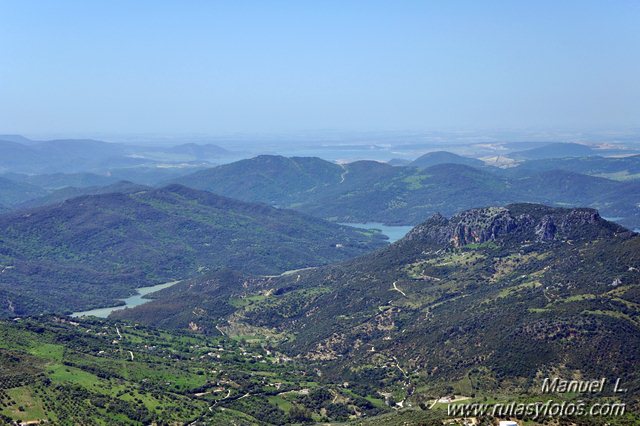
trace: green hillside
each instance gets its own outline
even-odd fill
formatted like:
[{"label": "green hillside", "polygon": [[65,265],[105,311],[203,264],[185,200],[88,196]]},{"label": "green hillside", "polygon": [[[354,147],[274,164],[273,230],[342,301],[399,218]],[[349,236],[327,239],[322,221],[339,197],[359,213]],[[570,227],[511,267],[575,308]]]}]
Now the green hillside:
[{"label": "green hillside", "polygon": [[159,293],[156,301],[134,309],[120,311],[112,316],[181,329],[196,328],[199,333],[253,336],[277,343],[286,353],[309,361],[333,379],[373,384],[417,404],[437,394],[536,393],[540,377],[555,375],[570,377],[621,377],[630,390],[628,396],[638,395],[640,383],[637,366],[640,343],[640,236],[603,219],[592,209],[563,209],[527,204],[469,210],[449,219],[437,215],[415,228],[407,237],[384,249],[341,264],[311,269],[276,277],[242,277],[234,273],[183,283]]},{"label": "green hillside", "polygon": [[[501,205],[518,202],[541,203],[563,207],[582,206],[597,208],[607,217],[616,217],[619,222],[632,228],[640,227],[640,208],[630,195],[640,191],[640,181],[622,182],[565,170],[523,167],[507,170],[449,163],[435,164],[425,168],[397,167],[372,161],[361,161],[340,165],[316,158],[260,156],[255,158],[217,167],[181,177],[175,182],[191,187],[247,201],[257,201],[301,211],[308,214],[338,222],[380,222],[388,224],[419,224],[434,213],[450,215],[482,205]],[[454,157],[449,161],[461,162]]]},{"label": "green hillside", "polygon": [[392,411],[379,396],[366,398],[361,395],[364,391],[321,380],[306,364],[289,359],[273,349],[243,339],[211,338],[157,330],[125,323],[87,320],[71,321],[63,317],[41,317],[0,323],[0,423],[31,422],[61,425],[213,425],[278,425],[307,423],[311,421],[343,421],[360,416],[371,417]]},{"label": "green hillside", "polygon": [[115,304],[117,299],[130,295],[135,287],[181,279],[221,267],[228,267],[241,271],[256,273],[274,273],[346,259],[384,245],[383,237],[326,222],[291,211],[275,209],[266,205],[246,203],[174,185],[162,189],[79,197],[62,203],[0,216],[0,315],[21,315],[46,312],[65,312]]},{"label": "green hillside", "polygon": [[[224,336],[210,337],[199,334],[155,329],[127,322],[43,316],[9,321],[0,321],[0,424],[103,425],[259,425],[334,424],[406,426],[411,425],[442,425],[449,418],[445,403],[427,404],[419,400],[427,395],[423,387],[415,387],[410,398],[403,400],[403,384],[407,380],[394,359],[388,360],[388,367],[384,373],[372,371],[371,366],[363,365],[359,370],[367,375],[360,381],[334,380],[326,375],[318,374],[318,362],[288,357],[267,341],[250,336]],[[640,420],[631,410],[622,416],[554,418],[564,424],[629,426]],[[515,401],[522,403],[541,402],[550,395],[519,394],[513,390],[503,393],[478,393],[466,402]],[[476,373],[455,388],[455,392],[464,391],[484,376]],[[560,401],[576,401],[576,395],[553,395]],[[541,419],[525,423],[529,425],[549,424],[548,420]],[[493,424],[490,417],[479,418],[483,425]],[[591,403],[604,402],[606,398],[593,398]]]}]

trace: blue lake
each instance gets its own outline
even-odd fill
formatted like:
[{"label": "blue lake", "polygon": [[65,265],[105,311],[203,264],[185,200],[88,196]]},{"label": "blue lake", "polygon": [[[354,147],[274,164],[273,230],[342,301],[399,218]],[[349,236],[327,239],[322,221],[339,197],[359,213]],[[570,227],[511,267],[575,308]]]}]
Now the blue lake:
[{"label": "blue lake", "polygon": [[[135,307],[151,301],[151,299],[144,298],[144,296],[171,286],[180,281],[174,281],[153,286],[137,288],[138,293],[123,300],[124,305],[99,308],[91,310],[73,313],[71,317],[96,316],[94,317],[106,318],[110,314],[115,311],[121,310],[127,307]],[[371,222],[369,223],[343,223],[343,225],[364,229],[376,229],[389,238],[389,242],[394,242],[405,236],[413,227],[411,226],[389,226],[379,223]]]},{"label": "blue lake", "polygon": [[121,310],[127,307],[134,307],[151,301],[153,299],[145,299],[144,296],[149,294],[172,286],[181,281],[172,281],[174,282],[165,283],[147,287],[136,288],[137,294],[122,300],[126,303],[124,305],[94,309],[89,311],[75,312],[70,316],[74,317],[93,316],[102,318],[106,318],[111,313],[118,310]]},{"label": "blue lake", "polygon": [[390,226],[379,223],[370,222],[368,223],[340,223],[344,225],[364,229],[376,229],[388,237],[390,242],[392,243],[404,237],[414,226]]}]

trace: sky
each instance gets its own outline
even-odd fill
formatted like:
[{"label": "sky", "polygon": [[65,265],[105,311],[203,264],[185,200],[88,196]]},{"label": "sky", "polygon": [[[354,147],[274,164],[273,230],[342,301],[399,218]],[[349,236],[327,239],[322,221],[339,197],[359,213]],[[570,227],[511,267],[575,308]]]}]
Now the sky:
[{"label": "sky", "polygon": [[382,1],[368,0],[276,1],[117,0],[69,1],[0,0],[0,133],[43,134],[163,134],[290,133],[329,129],[339,131],[470,130],[511,129],[640,129],[640,1],[506,1]]}]

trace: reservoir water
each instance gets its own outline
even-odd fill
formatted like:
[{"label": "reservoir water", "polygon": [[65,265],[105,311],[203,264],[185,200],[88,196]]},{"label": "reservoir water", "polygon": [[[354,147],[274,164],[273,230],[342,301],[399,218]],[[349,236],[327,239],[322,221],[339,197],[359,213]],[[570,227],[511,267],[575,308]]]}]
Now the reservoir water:
[{"label": "reservoir water", "polygon": [[389,242],[393,243],[394,242],[404,237],[414,226],[390,226],[379,223],[370,222],[368,223],[340,223],[344,225],[364,229],[376,229],[380,231],[389,238]]},{"label": "reservoir water", "polygon": [[88,311],[76,312],[70,316],[74,317],[93,316],[102,318],[106,318],[112,312],[123,309],[127,307],[134,307],[151,301],[153,299],[145,299],[143,296],[172,286],[181,281],[170,282],[146,287],[136,288],[137,294],[123,300],[126,304],[117,306],[93,309]]},{"label": "reservoir water", "polygon": [[[102,318],[106,318],[110,314],[115,311],[121,310],[127,307],[135,307],[151,301],[151,299],[145,299],[144,296],[171,286],[180,281],[172,281],[174,282],[165,283],[147,287],[136,288],[137,294],[124,299],[124,305],[108,307],[73,313],[71,317],[93,316]],[[413,227],[411,226],[389,226],[379,223],[371,222],[369,223],[343,223],[343,225],[364,229],[376,229],[388,237],[390,242],[392,243],[404,237]]]}]

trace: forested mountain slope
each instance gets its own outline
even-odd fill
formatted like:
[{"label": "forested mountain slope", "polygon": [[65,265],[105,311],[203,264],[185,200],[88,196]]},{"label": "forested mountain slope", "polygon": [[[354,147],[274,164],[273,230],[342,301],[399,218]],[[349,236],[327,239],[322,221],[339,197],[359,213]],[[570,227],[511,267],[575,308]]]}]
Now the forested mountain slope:
[{"label": "forested mountain slope", "polygon": [[227,272],[184,283],[159,293],[157,301],[113,315],[153,324],[194,329],[201,333],[253,334],[272,337],[291,355],[318,362],[325,373],[362,382],[383,382],[396,374],[387,367],[397,361],[415,385],[444,390],[447,386],[467,384],[466,392],[481,389],[529,389],[536,377],[551,375],[595,377],[621,377],[636,393],[640,387],[637,365],[640,348],[640,236],[602,218],[592,209],[563,209],[526,204],[468,210],[449,219],[437,215],[418,226],[403,239],[386,248],[344,263],[302,271],[277,277],[253,277]]},{"label": "forested mountain slope", "polygon": [[214,268],[227,267],[251,273],[276,273],[291,269],[328,263],[356,256],[384,244],[381,236],[330,223],[292,211],[280,210],[261,204],[247,203],[176,185],[160,189],[148,189],[135,192],[83,196],[52,205],[0,216],[0,314],[5,315],[66,311],[105,305],[131,293],[133,288],[188,277]]},{"label": "forested mountain slope", "polygon": [[464,164],[436,164],[426,168],[396,167],[372,161],[362,161],[339,165],[316,158],[262,156],[209,169],[179,178],[176,182],[188,186],[247,201],[259,201],[282,207],[292,208],[319,217],[340,222],[381,222],[389,224],[419,224],[434,213],[450,215],[481,205],[501,205],[518,202],[542,203],[564,207],[573,206],[586,206],[599,209],[605,217],[616,217],[620,223],[633,228],[640,227],[640,208],[632,195],[640,190],[640,181],[621,182],[558,169],[519,168],[505,171],[486,167],[477,168]]}]

